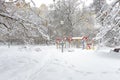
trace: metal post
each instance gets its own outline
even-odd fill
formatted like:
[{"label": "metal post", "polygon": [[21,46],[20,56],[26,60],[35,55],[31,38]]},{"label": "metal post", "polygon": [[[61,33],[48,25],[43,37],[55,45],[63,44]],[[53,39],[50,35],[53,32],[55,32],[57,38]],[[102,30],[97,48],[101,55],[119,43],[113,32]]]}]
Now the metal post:
[{"label": "metal post", "polygon": [[61,47],[62,46],[61,50],[63,54],[64,43],[62,39]]}]

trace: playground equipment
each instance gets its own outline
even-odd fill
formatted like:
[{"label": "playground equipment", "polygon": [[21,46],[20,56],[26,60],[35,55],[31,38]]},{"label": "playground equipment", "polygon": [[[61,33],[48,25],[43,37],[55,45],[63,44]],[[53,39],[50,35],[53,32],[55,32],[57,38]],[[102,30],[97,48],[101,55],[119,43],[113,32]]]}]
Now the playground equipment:
[{"label": "playground equipment", "polygon": [[72,37],[72,45],[77,48],[80,48],[81,46],[82,37]]},{"label": "playground equipment", "polygon": [[60,38],[56,38],[56,45],[57,49],[60,48],[60,44],[61,40]]},{"label": "playground equipment", "polygon": [[68,37],[60,38],[56,38],[56,45],[57,49],[60,49],[61,47],[63,53],[63,49],[66,48],[76,47],[77,48],[88,49],[86,50],[94,49],[94,40],[90,40],[87,36],[82,36],[84,37]]}]

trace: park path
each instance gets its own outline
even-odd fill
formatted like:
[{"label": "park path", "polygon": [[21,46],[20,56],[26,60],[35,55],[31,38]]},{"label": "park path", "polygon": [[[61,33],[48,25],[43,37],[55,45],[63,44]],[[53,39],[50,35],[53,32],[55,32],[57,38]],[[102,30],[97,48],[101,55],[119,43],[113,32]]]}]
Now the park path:
[{"label": "park path", "polygon": [[0,47],[0,52],[1,50],[0,57],[0,80],[119,80],[120,76],[120,66],[119,59],[120,61],[119,55],[115,55],[108,53],[108,51],[107,49],[99,51],[88,50],[76,49],[66,49],[62,54],[60,49],[56,49],[55,46],[34,46],[30,47],[26,47],[28,48],[20,47],[14,47],[8,48],[4,47]]}]

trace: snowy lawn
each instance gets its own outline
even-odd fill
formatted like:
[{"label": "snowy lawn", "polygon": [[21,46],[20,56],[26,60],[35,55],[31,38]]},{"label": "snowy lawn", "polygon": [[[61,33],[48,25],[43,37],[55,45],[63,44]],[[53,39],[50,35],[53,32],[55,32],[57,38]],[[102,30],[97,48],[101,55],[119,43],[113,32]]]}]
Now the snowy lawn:
[{"label": "snowy lawn", "polygon": [[116,53],[109,53],[110,49],[105,47],[100,49],[101,50],[92,50],[72,49],[66,49],[62,54],[60,49],[56,49],[56,47],[54,46],[26,46],[28,47],[22,46],[13,46],[9,48],[6,46],[0,46],[0,80],[120,80],[120,54]]}]

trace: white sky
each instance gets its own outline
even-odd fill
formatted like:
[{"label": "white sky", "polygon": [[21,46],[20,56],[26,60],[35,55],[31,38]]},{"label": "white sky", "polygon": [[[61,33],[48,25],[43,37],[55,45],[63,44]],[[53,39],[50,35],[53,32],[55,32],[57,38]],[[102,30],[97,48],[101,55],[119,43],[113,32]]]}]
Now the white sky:
[{"label": "white sky", "polygon": [[110,4],[114,1],[116,0],[106,0],[108,4]]}]

